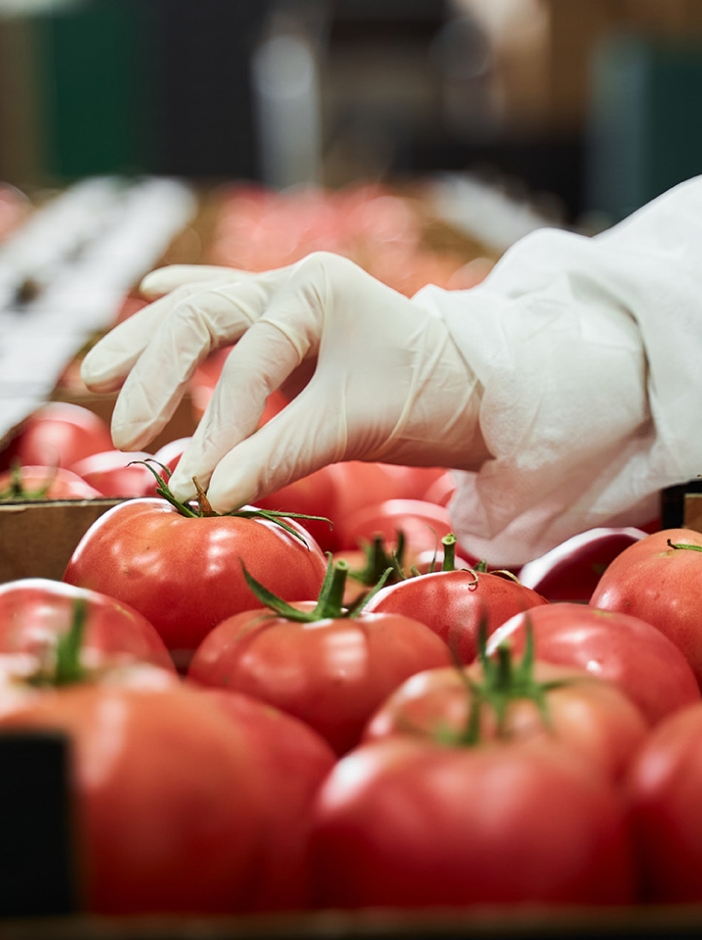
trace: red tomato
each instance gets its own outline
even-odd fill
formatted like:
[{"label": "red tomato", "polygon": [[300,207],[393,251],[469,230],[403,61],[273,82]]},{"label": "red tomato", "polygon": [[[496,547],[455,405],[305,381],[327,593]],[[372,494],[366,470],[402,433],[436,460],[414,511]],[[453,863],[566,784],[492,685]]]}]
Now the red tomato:
[{"label": "red tomato", "polygon": [[195,690],[174,685],[157,691],[116,686],[80,685],[40,694],[15,711],[0,717],[0,730],[35,729],[54,730],[67,734],[71,743],[77,847],[81,894],[88,911],[104,914],[164,913],[226,913],[245,907],[251,872],[263,830],[263,810],[258,775],[245,740],[218,707]]},{"label": "red tomato", "polygon": [[90,455],[72,465],[71,469],[106,497],[122,498],[155,495],[155,479],[152,473],[142,462],[149,459],[153,456],[145,452],[126,452],[113,449]]},{"label": "red tomato", "polygon": [[[356,617],[327,618],[305,623],[293,622],[274,614],[252,609],[222,621],[203,641],[193,657],[187,677],[206,685],[225,687],[254,696],[306,722],[326,739],[338,754],[344,753],[357,743],[367,720],[388,694],[409,676],[424,669],[449,664],[450,658],[447,646],[422,624],[406,616],[383,614],[362,614]],[[311,610],[314,605],[310,602],[305,608]]]},{"label": "red tomato", "polygon": [[455,477],[452,472],[447,470],[431,483],[427,490],[419,497],[427,501],[436,503],[443,506],[448,506],[457,489],[457,485]]},{"label": "red tomato", "polygon": [[43,466],[23,466],[0,474],[0,501],[21,500],[67,500],[100,498],[103,494],[73,471],[59,467]]},{"label": "red tomato", "polygon": [[[702,625],[700,621],[700,591],[698,586],[702,573],[702,534],[683,529],[657,532],[625,549],[603,575],[589,602],[594,607],[631,614],[649,622],[671,640],[683,653],[692,667],[698,682],[702,683]],[[668,540],[674,544],[698,546],[701,550],[669,547]]]},{"label": "red tomato", "polygon": [[[608,779],[615,783],[620,780],[634,752],[646,737],[649,726],[639,710],[630,699],[613,684],[592,678],[582,671],[536,661],[532,675],[534,682],[541,686],[554,682],[563,684],[543,688],[543,700],[548,716],[547,723],[535,700],[525,692],[507,702],[506,731],[511,738],[539,735],[550,735],[583,756],[591,766],[601,768]],[[424,671],[408,679],[386,699],[367,725],[363,737],[364,743],[399,734],[419,736],[444,741],[460,737],[468,728],[472,696],[465,681],[454,667]],[[494,709],[483,703],[480,718],[480,740],[496,739],[498,732]],[[474,664],[464,671],[473,683],[480,683],[484,674],[481,666]]]},{"label": "red tomato", "polygon": [[202,693],[212,697],[245,738],[252,761],[257,761],[260,785],[263,789],[266,825],[262,841],[264,859],[257,867],[259,877],[249,891],[247,910],[265,911],[303,909],[311,904],[311,894],[308,849],[312,805],[318,789],[336,761],[336,756],[326,741],[306,724],[283,712],[249,696],[228,690],[208,689]]},{"label": "red tomato", "polygon": [[661,722],[653,732],[631,765],[626,788],[632,833],[643,896],[642,900],[658,903],[702,903],[702,802],[699,797],[702,787],[702,703],[682,710]]},{"label": "red tomato", "polygon": [[258,499],[256,505],[261,508],[310,515],[323,516],[331,522],[324,521],[300,519],[299,523],[312,534],[319,546],[325,551],[335,551],[338,539],[332,522],[336,517],[336,489],[329,465],[286,486],[274,493]]},{"label": "red tomato", "polygon": [[169,442],[155,452],[153,461],[164,466],[172,473],[175,469],[185,449],[191,440],[191,437],[184,437]]},{"label": "red tomato", "polygon": [[278,525],[261,518],[244,518],[233,515],[186,517],[163,498],[145,498],[123,502],[104,513],[83,536],[67,565],[63,581],[106,593],[132,606],[146,617],[158,631],[179,666],[186,666],[194,649],[215,625],[236,612],[261,606],[247,586],[241,568],[242,559],[251,574],[287,600],[305,599],[317,595],[326,571],[325,558],[304,528],[296,527],[307,541],[296,538]]},{"label": "red tomato", "polygon": [[355,461],[346,461],[330,465],[329,471],[335,482],[337,493],[337,517],[340,524],[357,511],[393,499],[422,499],[426,490],[445,471],[441,468],[411,467],[373,462]]},{"label": "red tomato", "polygon": [[344,908],[373,907],[415,908],[507,904],[627,904],[633,900],[632,866],[619,797],[601,774],[590,769],[580,757],[547,736],[474,747],[454,747],[398,736],[359,748],[339,761],[320,791],[313,820],[312,853],[319,905]]},{"label": "red tomato", "polygon": [[420,575],[383,588],[367,603],[366,611],[410,615],[424,623],[445,641],[461,662],[469,663],[476,659],[479,627],[484,621],[488,636],[515,614],[547,603],[542,597],[512,578],[495,573],[477,572],[473,569],[441,571]]},{"label": "red tomato", "polygon": [[85,407],[65,402],[48,402],[30,416],[9,448],[10,456],[23,465],[58,467],[69,468],[84,457],[97,452],[111,449],[113,445],[109,427],[103,419]]},{"label": "red tomato", "polygon": [[548,601],[569,601],[587,603],[605,570],[624,549],[647,536],[643,530],[634,528],[612,528],[603,527],[590,530],[572,537],[545,554],[523,566],[519,572],[520,581],[544,596]]},{"label": "red tomato", "polygon": [[110,596],[49,579],[29,578],[3,583],[0,587],[0,653],[29,653],[41,660],[54,653],[57,638],[68,631],[73,619],[76,600],[85,602],[86,617],[81,650],[81,660],[85,667],[93,670],[134,662],[150,663],[173,672],[174,668],[166,647],[151,623],[134,609]]},{"label": "red tomato", "polygon": [[508,638],[515,655],[523,650],[527,617],[533,631],[534,643],[540,660],[583,669],[592,675],[615,683],[635,702],[652,725],[668,714],[700,699],[700,691],[691,668],[678,648],[660,632],[644,621],[633,616],[601,610],[583,605],[562,602],[549,604],[512,617],[489,638],[487,646],[489,655]]},{"label": "red tomato", "polygon": [[406,499],[391,499],[380,503],[369,505],[346,517],[339,515],[337,527],[339,543],[342,549],[355,549],[363,541],[371,541],[375,535],[381,535],[389,547],[395,544],[397,531],[401,529],[404,533],[407,564],[411,564],[415,556],[421,552],[440,548],[441,539],[452,531],[450,519],[447,508],[424,500]]}]

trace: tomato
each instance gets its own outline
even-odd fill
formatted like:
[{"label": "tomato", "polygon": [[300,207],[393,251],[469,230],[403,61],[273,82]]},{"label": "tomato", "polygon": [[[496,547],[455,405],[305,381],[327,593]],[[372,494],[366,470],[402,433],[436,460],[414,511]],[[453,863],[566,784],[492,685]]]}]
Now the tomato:
[{"label": "tomato", "polygon": [[155,477],[142,461],[153,458],[147,452],[125,452],[113,449],[90,455],[72,465],[71,469],[99,491],[103,496],[118,498],[146,496],[155,494]]},{"label": "tomato", "polygon": [[447,470],[434,480],[420,498],[444,506],[448,506],[456,491],[457,485],[455,477],[452,472]]},{"label": "tomato", "polygon": [[[399,465],[360,461],[346,461],[330,465],[329,471],[335,483],[337,493],[336,518],[341,526],[349,516],[362,509],[394,499],[422,499],[427,488],[445,471],[441,468],[408,467]],[[356,547],[346,543],[343,547]]]},{"label": "tomato", "polygon": [[[633,754],[647,735],[649,726],[639,710],[628,697],[614,685],[602,680],[594,680],[583,671],[537,661],[531,674],[534,683],[542,688],[543,699],[538,701],[519,689],[508,702],[506,712],[506,731],[512,737],[550,735],[583,756],[592,767],[600,767],[612,783],[620,780]],[[458,737],[468,729],[471,704],[474,700],[464,679],[456,668],[441,668],[422,672],[408,679],[386,699],[365,728],[363,741],[368,742],[399,734],[419,736],[443,741],[453,736]],[[481,709],[480,740],[494,739],[498,733],[494,710],[484,705]],[[483,668],[477,663],[465,669],[465,674],[473,683],[480,683],[484,676]],[[540,711],[541,700],[547,712],[548,722]]]},{"label": "tomato", "polygon": [[401,529],[405,538],[406,564],[410,565],[418,553],[439,549],[441,538],[452,531],[450,519],[447,508],[424,500],[406,499],[391,499],[380,503],[369,505],[346,517],[339,514],[337,526],[339,543],[342,549],[355,549],[363,541],[370,541],[377,535],[381,535],[389,546],[396,543],[397,531]]},{"label": "tomato", "polygon": [[263,860],[258,866],[259,877],[249,891],[247,910],[289,910],[306,908],[312,903],[308,853],[311,810],[318,789],[336,761],[336,756],[326,741],[306,724],[283,712],[249,696],[223,689],[206,689],[203,694],[212,698],[235,725],[246,740],[252,762],[256,760],[260,786],[264,792],[265,830],[262,838]]},{"label": "tomato", "polygon": [[0,501],[33,500],[67,500],[100,498],[103,494],[73,471],[59,467],[43,466],[19,466],[10,470],[0,473]]},{"label": "tomato", "polygon": [[298,520],[305,529],[310,532],[319,546],[325,551],[335,551],[338,543],[333,521],[336,517],[336,486],[328,465],[282,488],[274,493],[257,500],[257,507],[312,516],[321,516],[330,521],[307,519]]},{"label": "tomato", "polygon": [[546,603],[545,599],[513,578],[495,573],[478,572],[473,569],[459,569],[452,571],[437,571],[413,577],[381,589],[366,605],[367,611],[410,615],[424,623],[445,641],[461,662],[470,663],[476,658],[479,626],[484,621],[488,635],[515,614]]},{"label": "tomato", "polygon": [[73,686],[39,695],[0,719],[0,730],[53,730],[67,734],[71,746],[76,848],[81,897],[89,911],[105,914],[168,913],[227,913],[246,906],[249,883],[263,829],[264,817],[257,770],[245,740],[218,707],[195,690],[173,685],[159,690],[94,684]]},{"label": "tomato", "polygon": [[[310,622],[293,622],[273,612],[253,610],[227,618],[208,634],[194,654],[188,673],[189,678],[203,684],[240,691],[269,703],[307,723],[326,739],[337,753],[343,754],[356,744],[369,717],[391,691],[409,676],[424,669],[447,664],[451,661],[446,645],[424,625],[406,616],[387,614],[361,614],[357,616],[320,617]],[[312,611],[313,603],[309,602],[304,608]]]},{"label": "tomato", "polygon": [[0,584],[0,653],[28,653],[42,660],[54,654],[57,638],[67,632],[72,623],[76,601],[81,600],[85,606],[86,616],[81,651],[82,662],[90,669],[99,669],[132,662],[150,663],[173,672],[174,667],[165,645],[152,625],[137,611],[107,595],[49,579],[27,578]]},{"label": "tomato", "polygon": [[572,603],[560,602],[533,608],[527,613],[517,614],[500,627],[488,640],[488,653],[492,653],[498,645],[508,639],[515,653],[523,651],[527,619],[533,631],[535,645],[540,660],[583,669],[592,675],[615,683],[636,703],[651,724],[656,723],[666,715],[700,699],[700,691],[691,668],[678,648],[659,631],[640,618]]},{"label": "tomato", "polygon": [[697,704],[680,711],[661,722],[653,732],[632,763],[628,776],[626,791],[631,827],[644,900],[656,903],[702,903],[702,804],[699,795],[702,790],[702,704]]},{"label": "tomato", "polygon": [[540,557],[524,565],[519,572],[519,580],[551,601],[570,601],[588,603],[604,571],[625,548],[647,536],[645,531],[631,527],[625,528],[615,528],[599,527],[574,536]]},{"label": "tomato", "polygon": [[336,908],[381,907],[418,908],[524,904],[627,904],[633,899],[632,866],[619,796],[601,773],[590,769],[580,756],[547,736],[468,747],[452,747],[401,735],[357,748],[338,762],[320,790],[314,811],[311,852],[319,905]]},{"label": "tomato", "polygon": [[[658,629],[680,649],[690,663],[698,682],[702,683],[702,624],[700,620],[700,601],[702,597],[699,586],[702,575],[702,534],[684,529],[658,531],[623,551],[602,577],[590,600],[593,607],[630,614],[645,620]],[[677,546],[692,545],[698,548],[670,547],[668,541]]]},{"label": "tomato", "polygon": [[165,499],[155,497],[126,501],[105,512],[85,533],[68,563],[63,581],[106,593],[134,607],[154,625],[179,666],[186,666],[193,651],[213,626],[236,612],[261,606],[246,585],[241,565],[242,560],[255,578],[266,580],[273,590],[290,600],[305,599],[316,595],[325,576],[325,558],[304,529],[286,520],[303,538],[298,538],[266,519],[225,515],[186,517]]},{"label": "tomato", "polygon": [[85,407],[65,402],[49,402],[33,413],[27,420],[8,450],[10,457],[23,465],[58,467],[69,468],[84,457],[113,447],[110,431],[107,422]]},{"label": "tomato", "polygon": [[191,440],[191,437],[183,437],[167,443],[157,450],[154,456],[154,461],[158,464],[164,466],[172,473],[175,469],[184,451]]}]

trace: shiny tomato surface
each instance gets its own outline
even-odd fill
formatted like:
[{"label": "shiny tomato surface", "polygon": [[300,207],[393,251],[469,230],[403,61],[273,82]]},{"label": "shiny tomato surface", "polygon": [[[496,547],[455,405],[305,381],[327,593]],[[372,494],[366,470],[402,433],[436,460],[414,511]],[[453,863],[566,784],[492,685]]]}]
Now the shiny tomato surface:
[{"label": "shiny tomato surface", "polygon": [[445,644],[424,625],[409,617],[395,614],[362,614],[357,617],[326,618],[302,623],[290,621],[275,614],[253,610],[236,615],[220,623],[204,640],[193,657],[188,677],[203,684],[236,690],[263,700],[306,722],[326,739],[337,753],[344,753],[358,743],[365,723],[387,695],[409,676],[421,670],[451,663],[449,651]]},{"label": "shiny tomato surface", "polygon": [[76,602],[81,601],[85,606],[85,620],[80,659],[91,669],[132,662],[149,663],[173,671],[173,664],[164,643],[151,623],[139,612],[108,595],[50,579],[28,578],[0,584],[0,653],[27,653],[42,657],[50,654],[60,636],[67,633],[73,621]]},{"label": "shiny tomato surface", "polygon": [[155,497],[125,501],[102,515],[83,537],[69,561],[64,576],[64,581],[106,593],[132,606],[152,623],[179,664],[186,663],[199,643],[219,622],[237,612],[262,606],[245,583],[242,561],[250,573],[286,600],[316,598],[326,572],[325,558],[306,531],[297,526],[302,538],[297,538],[278,525],[261,518],[250,519],[232,515],[185,517],[166,500]]},{"label": "shiny tomato surface", "polygon": [[462,663],[470,663],[477,657],[479,628],[484,623],[487,636],[515,614],[547,603],[543,597],[510,577],[471,569],[452,571],[441,571],[419,575],[383,588],[368,602],[366,609],[370,612],[401,613],[415,618],[426,624],[443,639]]},{"label": "shiny tomato surface", "polygon": [[41,693],[0,718],[0,731],[41,729],[67,734],[71,747],[75,844],[81,901],[88,911],[103,914],[172,913],[225,913],[243,909],[248,902],[248,889],[265,823],[259,776],[245,740],[219,708],[195,691],[173,684],[158,690],[89,683]]}]

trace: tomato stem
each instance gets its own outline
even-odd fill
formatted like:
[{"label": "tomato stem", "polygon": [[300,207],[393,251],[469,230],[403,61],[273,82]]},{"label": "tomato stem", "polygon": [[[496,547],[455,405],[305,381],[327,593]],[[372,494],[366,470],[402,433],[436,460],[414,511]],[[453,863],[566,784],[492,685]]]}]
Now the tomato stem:
[{"label": "tomato stem", "polygon": [[[176,499],[169,488],[167,480],[171,475],[170,469],[152,458],[141,461],[133,461],[132,463],[140,463],[147,467],[156,479],[156,493],[170,503],[183,516],[194,518],[210,517],[224,515],[250,519],[261,518],[278,525],[309,548],[308,544],[303,534],[287,523],[286,519],[325,521],[333,528],[333,523],[325,517],[299,513],[255,508],[234,510],[220,515],[213,509],[205,492],[196,477],[192,479],[197,491],[197,512],[191,503],[182,502]],[[163,475],[150,464],[154,463],[160,467]]]},{"label": "tomato stem", "polygon": [[702,546],[689,543],[674,543],[671,539],[667,539],[667,543],[670,548],[682,550],[691,550],[695,551],[702,552]]},{"label": "tomato stem", "polygon": [[346,561],[340,560],[335,563],[331,553],[327,553],[328,563],[324,580],[314,607],[311,611],[300,610],[276,595],[253,577],[248,571],[241,558],[240,562],[245,580],[255,597],[265,606],[272,610],[281,617],[296,622],[305,622],[310,623],[325,619],[354,618],[358,616],[369,601],[385,583],[392,570],[388,567],[371,591],[360,597],[351,605],[347,607],[342,606],[344,590],[349,567]]}]

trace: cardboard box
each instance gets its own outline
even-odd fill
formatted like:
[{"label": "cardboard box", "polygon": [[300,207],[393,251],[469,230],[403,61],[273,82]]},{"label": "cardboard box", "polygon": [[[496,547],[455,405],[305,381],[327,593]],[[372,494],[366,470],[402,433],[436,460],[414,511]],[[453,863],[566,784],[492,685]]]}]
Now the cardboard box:
[{"label": "cardboard box", "polygon": [[106,511],[121,501],[116,499],[97,499],[93,500],[28,501],[0,503],[0,583],[22,578],[36,577],[60,580],[71,555],[84,533]]}]

